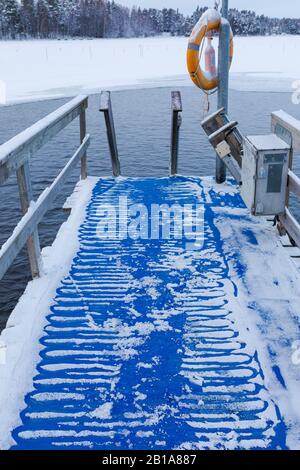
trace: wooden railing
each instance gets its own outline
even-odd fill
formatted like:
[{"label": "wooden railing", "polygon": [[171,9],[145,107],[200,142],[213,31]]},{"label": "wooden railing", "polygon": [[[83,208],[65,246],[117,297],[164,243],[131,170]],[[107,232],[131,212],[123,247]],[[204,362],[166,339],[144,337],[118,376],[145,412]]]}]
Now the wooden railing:
[{"label": "wooden railing", "polygon": [[292,171],[293,167],[293,154],[300,154],[300,121],[291,116],[283,111],[272,112],[272,131],[291,146],[291,151],[289,163],[288,183],[285,214],[279,216],[280,221],[289,235],[297,245],[300,248],[300,225],[291,212],[289,206],[290,192],[300,198],[300,178]]},{"label": "wooden railing", "polygon": [[[10,238],[5,242],[0,251],[0,280],[3,277],[23,247],[27,244],[30,265],[33,278],[39,277],[42,272],[41,252],[37,227],[45,214],[51,207],[53,202],[72,171],[79,162],[81,162],[81,179],[85,179],[87,175],[87,151],[90,141],[90,136],[86,134],[86,110],[88,106],[88,96],[78,96],[4,144],[0,148],[0,184],[4,183],[10,175],[16,172],[23,216]],[[80,119],[80,146],[55,180],[39,197],[35,203],[33,197],[29,164],[29,159],[41,148],[77,117]]]}]

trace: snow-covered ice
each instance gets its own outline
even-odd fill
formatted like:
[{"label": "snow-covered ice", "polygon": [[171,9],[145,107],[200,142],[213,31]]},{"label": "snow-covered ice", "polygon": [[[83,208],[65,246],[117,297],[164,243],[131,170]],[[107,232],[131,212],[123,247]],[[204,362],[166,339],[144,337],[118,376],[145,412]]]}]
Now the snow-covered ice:
[{"label": "snow-covered ice", "polygon": [[[8,362],[0,371],[0,404],[5,403],[0,422],[0,446],[7,449],[15,442],[23,448],[74,447],[112,448],[120,446],[127,447],[190,449],[284,448],[299,449],[300,419],[297,400],[299,395],[299,365],[292,361],[293,345],[299,338],[299,274],[280,242],[274,227],[264,219],[256,219],[250,216],[232,183],[216,187],[213,180],[177,177],[169,184],[168,177],[159,180],[145,179],[100,180],[95,186],[84,224],[79,229],[95,178],[77,188],[77,203],[52,248],[43,252],[47,269],[42,279],[31,282],[0,338],[7,344]],[[104,200],[117,198],[118,193],[131,192],[134,187],[137,199],[162,194],[168,202],[180,193],[183,201],[191,197],[205,201],[205,246],[198,250],[185,251],[186,261],[182,269],[182,242],[160,241],[146,253],[139,251],[140,240],[125,249],[119,240],[98,241],[94,233],[96,208]],[[184,433],[172,432],[179,423],[185,422]],[[68,275],[61,281],[75,252],[77,252]],[[130,310],[138,308],[143,314],[137,318]],[[64,243],[73,231],[73,243]],[[80,230],[80,250],[75,234]],[[160,297],[150,295],[155,287]],[[58,283],[54,305],[51,300]],[[128,305],[123,301],[126,296],[131,299]],[[161,185],[164,191],[157,190],[155,184]],[[175,424],[168,428],[169,419]]]},{"label": "snow-covered ice", "polygon": [[[96,92],[104,88],[116,88],[191,85],[186,66],[186,51],[188,38],[180,37],[154,37],[156,38],[120,39],[66,40],[0,41],[0,85],[2,82],[2,95],[6,91],[6,103],[35,100],[51,97],[71,96],[85,92]],[[297,59],[300,48],[300,36],[272,36],[270,37],[234,37],[235,51],[231,72],[231,87],[239,90],[292,91],[292,83],[300,77],[300,64]]]}]

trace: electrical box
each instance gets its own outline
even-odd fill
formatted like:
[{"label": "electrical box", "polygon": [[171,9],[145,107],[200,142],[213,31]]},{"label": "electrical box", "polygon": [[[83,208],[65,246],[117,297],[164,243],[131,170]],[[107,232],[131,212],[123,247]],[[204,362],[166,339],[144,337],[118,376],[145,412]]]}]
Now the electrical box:
[{"label": "electrical box", "polygon": [[289,161],[291,148],[287,143],[274,134],[269,135],[253,136],[247,136],[244,140],[244,153],[242,165],[242,184],[241,195],[245,203],[254,215],[278,215],[284,213],[285,209],[288,179]]}]

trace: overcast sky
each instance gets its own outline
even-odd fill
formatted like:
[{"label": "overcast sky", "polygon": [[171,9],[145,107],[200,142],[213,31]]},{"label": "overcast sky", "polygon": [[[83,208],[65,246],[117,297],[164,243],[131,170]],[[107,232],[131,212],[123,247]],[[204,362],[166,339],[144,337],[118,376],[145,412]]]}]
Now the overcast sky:
[{"label": "overcast sky", "polygon": [[[265,14],[269,16],[280,17],[300,17],[300,0],[229,0],[230,7],[235,7],[241,9],[253,10],[260,14]],[[183,13],[188,14],[194,11],[198,5],[212,7],[214,4],[214,0],[117,0],[118,3],[129,6],[135,5],[147,8],[159,8],[161,9],[165,7],[174,9],[179,8]]]}]

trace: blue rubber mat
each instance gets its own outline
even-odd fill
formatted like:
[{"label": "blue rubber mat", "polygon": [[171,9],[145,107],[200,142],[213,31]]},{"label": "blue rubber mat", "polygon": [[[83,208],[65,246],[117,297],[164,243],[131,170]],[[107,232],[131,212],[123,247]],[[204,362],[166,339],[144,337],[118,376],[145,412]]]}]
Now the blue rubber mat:
[{"label": "blue rubber mat", "polygon": [[[12,433],[18,449],[271,449],[285,448],[285,427],[279,412],[264,384],[264,377],[256,350],[247,343],[247,336],[242,332],[234,300],[240,294],[230,278],[220,235],[214,223],[214,209],[219,206],[242,207],[240,196],[210,194],[207,201],[200,180],[179,177],[170,179],[102,180],[96,185],[84,222],[80,229],[80,249],[74,258],[70,272],[58,288],[55,301],[48,315],[48,324],[40,341],[43,347],[34,382],[34,389],[26,397],[26,407],[21,414],[22,425]],[[204,221],[203,234],[204,240],[200,247],[189,251],[186,239],[98,239],[99,209],[104,204],[117,204],[120,196],[127,196],[129,203],[160,204],[202,205]]]}]

